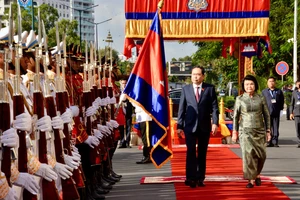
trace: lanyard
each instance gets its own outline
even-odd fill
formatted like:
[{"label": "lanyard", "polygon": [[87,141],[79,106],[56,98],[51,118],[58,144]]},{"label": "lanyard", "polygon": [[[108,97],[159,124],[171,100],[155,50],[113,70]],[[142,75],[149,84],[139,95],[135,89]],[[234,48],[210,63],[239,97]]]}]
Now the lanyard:
[{"label": "lanyard", "polygon": [[[272,97],[272,99],[275,99],[276,95],[277,92],[274,90],[269,90],[270,93]],[[275,96],[274,94],[275,92]],[[273,92],[272,93],[272,91],[273,91]],[[299,98],[299,97],[298,96],[298,98]]]}]

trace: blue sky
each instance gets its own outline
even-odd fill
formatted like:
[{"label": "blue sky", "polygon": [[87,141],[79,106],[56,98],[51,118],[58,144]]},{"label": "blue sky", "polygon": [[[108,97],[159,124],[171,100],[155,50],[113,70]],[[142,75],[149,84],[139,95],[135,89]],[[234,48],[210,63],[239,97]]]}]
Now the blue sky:
[{"label": "blue sky", "polygon": [[[102,41],[107,37],[108,31],[110,31],[114,40],[113,45],[113,49],[116,49],[119,53],[123,53],[123,49],[125,34],[125,15],[124,6],[125,0],[95,0],[94,3],[99,5],[95,9],[95,24],[106,20],[112,18],[112,20],[98,25],[98,39],[100,42],[100,47],[104,49],[105,42]],[[166,61],[170,61],[173,57],[177,59],[181,57],[190,56],[196,52],[197,48],[190,42],[184,44],[180,44],[176,41],[172,42],[168,41],[169,42],[165,42],[165,49]]]}]

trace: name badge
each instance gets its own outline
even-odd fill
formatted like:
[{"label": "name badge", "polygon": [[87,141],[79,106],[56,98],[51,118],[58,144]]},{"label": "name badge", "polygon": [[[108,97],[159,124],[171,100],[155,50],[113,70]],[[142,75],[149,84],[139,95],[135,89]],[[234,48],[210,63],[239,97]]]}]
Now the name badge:
[{"label": "name badge", "polygon": [[297,101],[296,105],[300,105],[300,101]]},{"label": "name badge", "polygon": [[276,103],[276,99],[271,99],[272,104],[273,103]]}]

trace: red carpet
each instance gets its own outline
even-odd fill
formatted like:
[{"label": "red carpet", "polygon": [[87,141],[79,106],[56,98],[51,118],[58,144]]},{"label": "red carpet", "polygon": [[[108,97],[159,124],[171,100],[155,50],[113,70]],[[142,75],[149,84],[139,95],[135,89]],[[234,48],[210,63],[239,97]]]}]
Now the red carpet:
[{"label": "red carpet", "polygon": [[[259,199],[268,200],[286,200],[291,199],[270,182],[263,182],[261,186],[250,189],[245,188],[246,185],[245,182],[240,182],[205,182],[206,187],[202,188],[203,187],[191,188],[183,184],[185,183],[174,183],[176,194],[178,200],[192,200],[194,199],[209,200],[261,200]],[[207,158],[207,175],[242,175],[242,160],[237,156],[228,148],[209,148]],[[185,166],[186,148],[177,148],[173,149],[174,156],[171,161],[172,171],[172,176],[185,176]]]}]

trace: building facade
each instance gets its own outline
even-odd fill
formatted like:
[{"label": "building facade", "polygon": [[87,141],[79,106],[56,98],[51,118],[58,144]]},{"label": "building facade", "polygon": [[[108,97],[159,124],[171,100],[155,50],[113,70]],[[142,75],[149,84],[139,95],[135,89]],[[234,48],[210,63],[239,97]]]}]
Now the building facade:
[{"label": "building facade", "polygon": [[[90,8],[94,6],[94,0],[35,0],[36,3],[37,1],[37,5],[46,4],[47,4],[57,9],[58,11],[59,16],[59,20],[64,19],[73,20],[77,20],[78,22],[78,26],[77,33],[79,36],[81,31],[81,40],[83,41],[85,40],[90,42],[94,42],[95,38],[94,17],[94,8]],[[0,0],[0,20],[2,24],[2,28],[4,25],[5,27],[7,22],[1,20],[1,15],[2,17],[4,13],[4,9],[9,6],[11,1],[15,1],[13,0]]]}]

